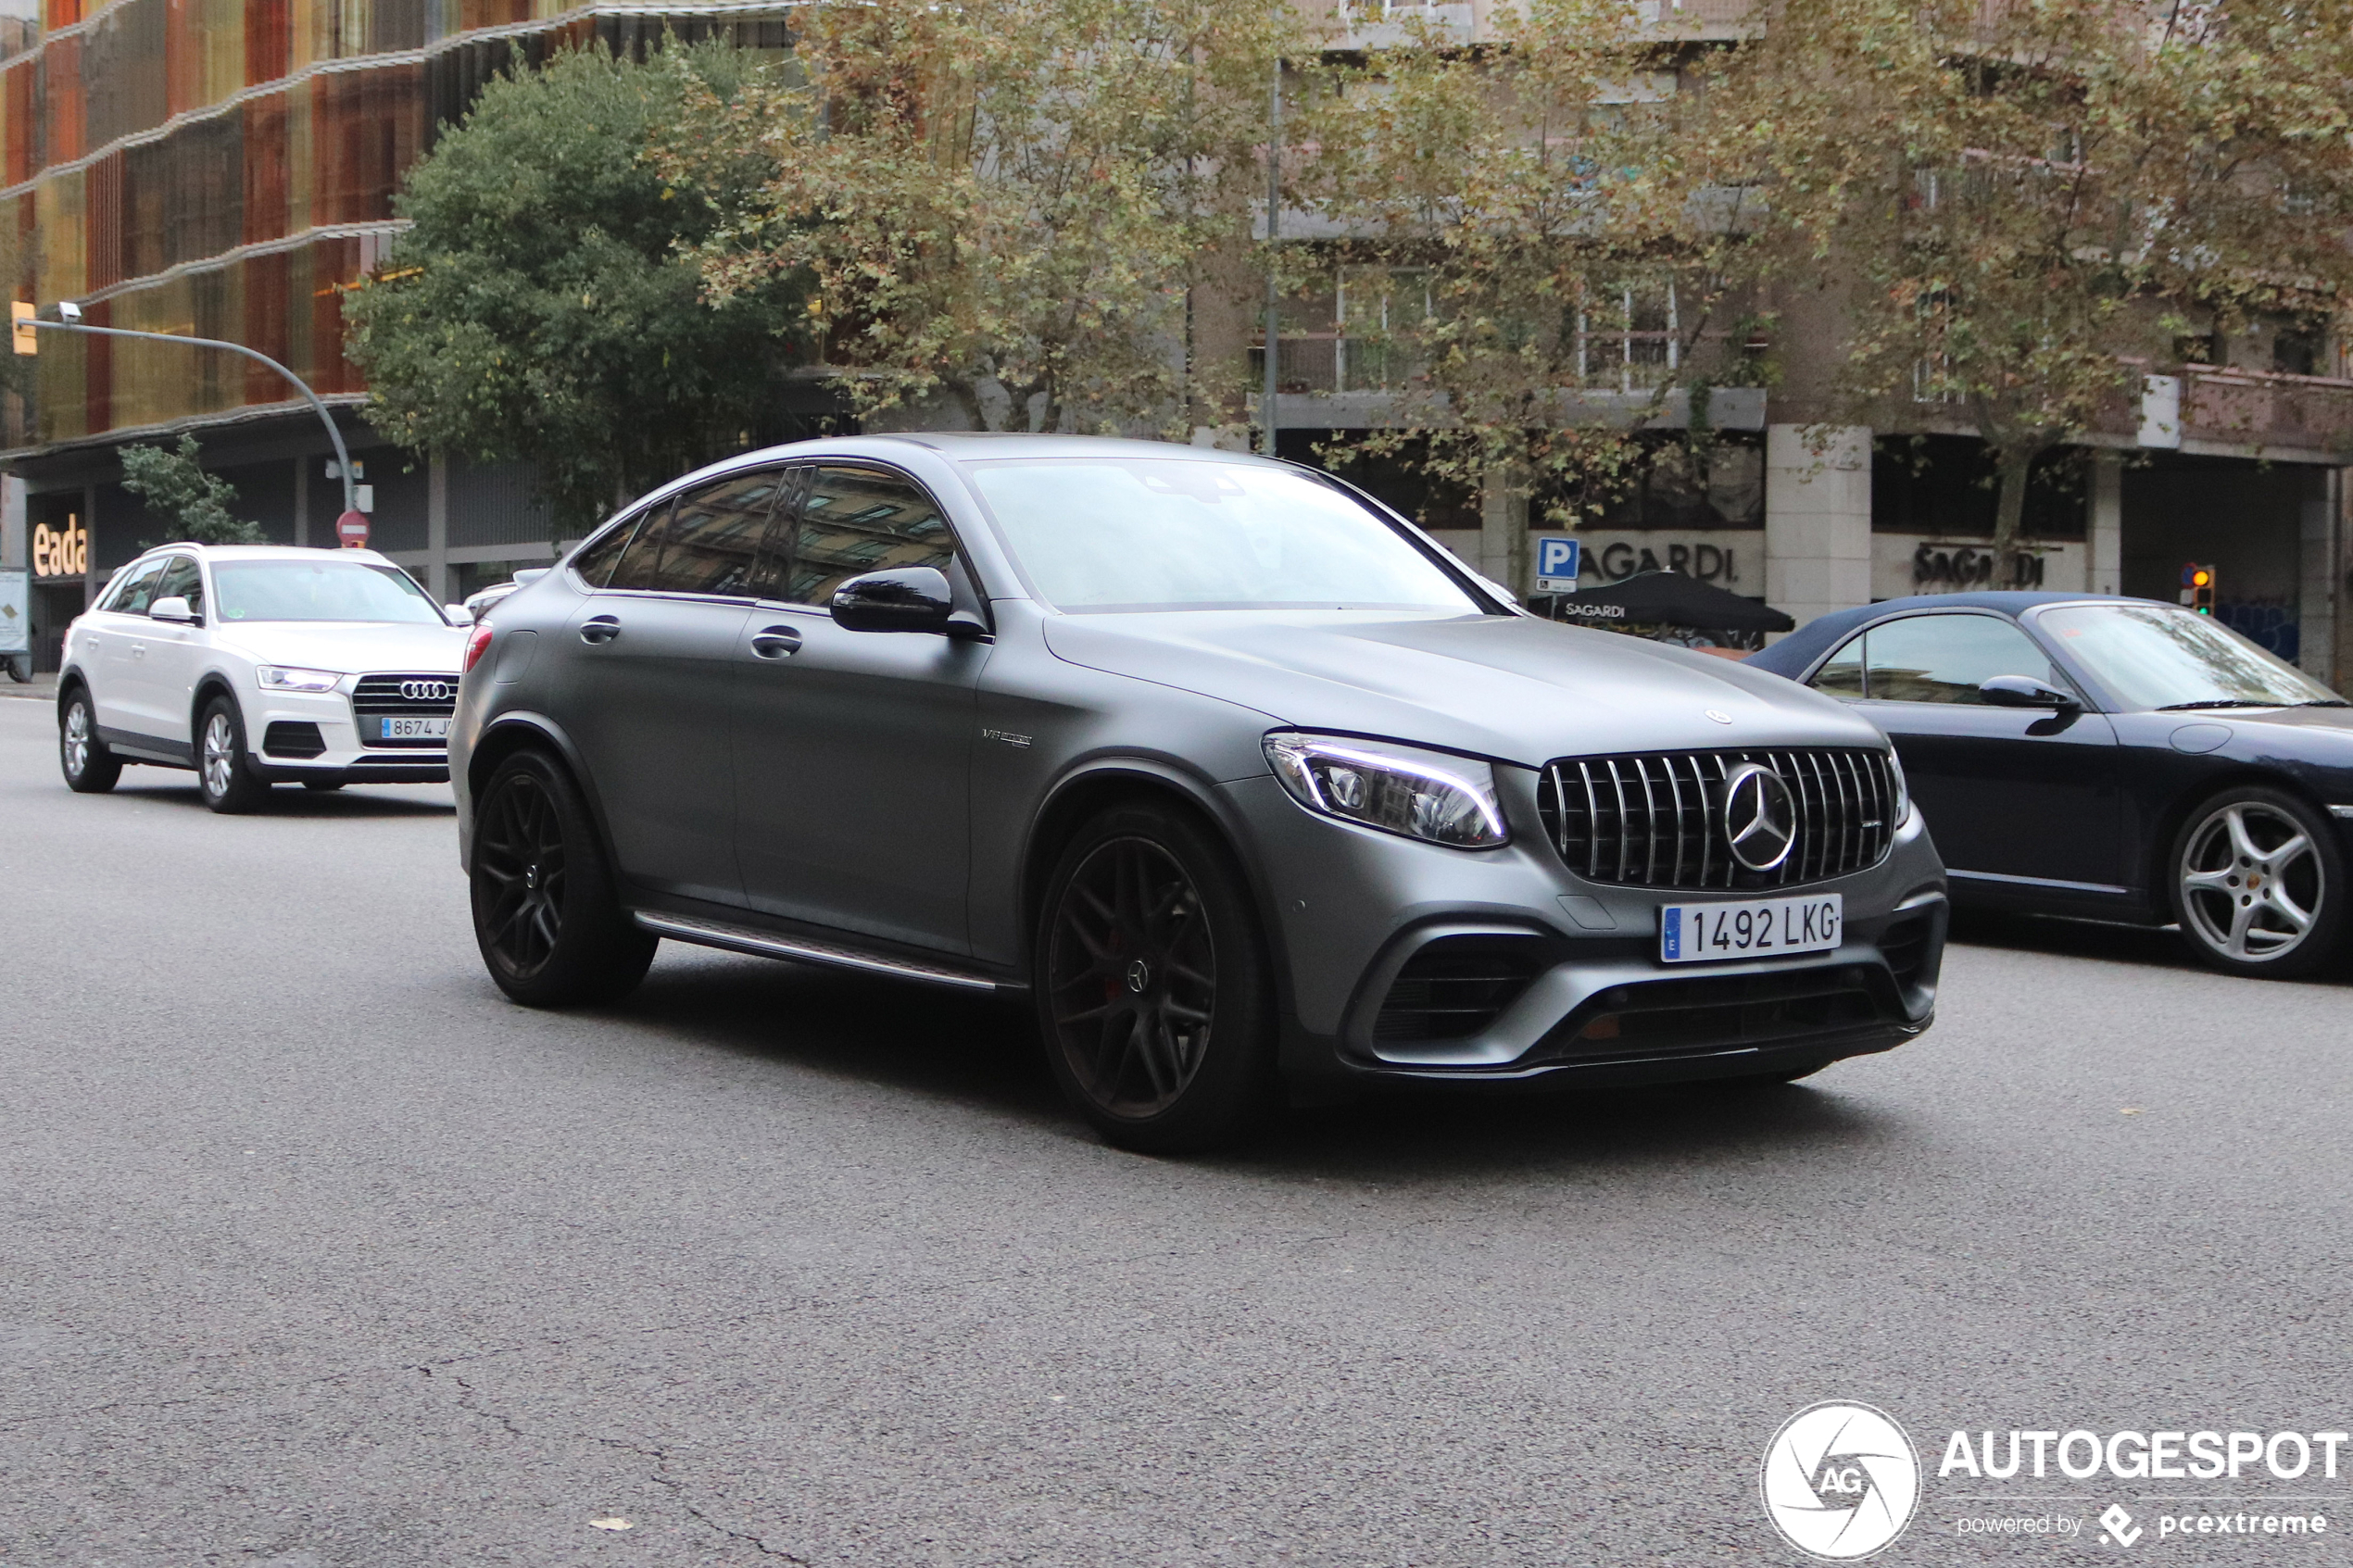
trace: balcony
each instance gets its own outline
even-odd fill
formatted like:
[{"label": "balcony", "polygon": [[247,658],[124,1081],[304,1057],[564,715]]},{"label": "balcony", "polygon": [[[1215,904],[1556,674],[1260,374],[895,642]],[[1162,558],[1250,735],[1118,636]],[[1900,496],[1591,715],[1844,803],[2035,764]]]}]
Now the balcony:
[{"label": "balcony", "polygon": [[2258,454],[2332,454],[2340,461],[2353,459],[2353,380],[2232,369],[2194,371],[2185,379],[2181,433],[2185,448],[2209,450],[2255,448]]}]

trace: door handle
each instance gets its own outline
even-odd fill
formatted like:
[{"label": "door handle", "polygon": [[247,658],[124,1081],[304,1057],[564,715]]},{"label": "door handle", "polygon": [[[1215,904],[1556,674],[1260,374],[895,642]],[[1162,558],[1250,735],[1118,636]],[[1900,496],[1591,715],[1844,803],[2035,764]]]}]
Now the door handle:
[{"label": "door handle", "polygon": [[621,626],[616,617],[601,614],[583,623],[578,631],[582,642],[594,646],[607,644],[614,640],[621,633]]},{"label": "door handle", "polygon": [[132,649],[132,656],[135,659],[144,659],[147,650],[145,643],[133,643]]},{"label": "door handle", "polygon": [[762,629],[752,637],[750,646],[754,656],[762,659],[775,660],[786,658],[799,650],[802,642],[801,634],[796,628],[786,625],[773,625]]}]

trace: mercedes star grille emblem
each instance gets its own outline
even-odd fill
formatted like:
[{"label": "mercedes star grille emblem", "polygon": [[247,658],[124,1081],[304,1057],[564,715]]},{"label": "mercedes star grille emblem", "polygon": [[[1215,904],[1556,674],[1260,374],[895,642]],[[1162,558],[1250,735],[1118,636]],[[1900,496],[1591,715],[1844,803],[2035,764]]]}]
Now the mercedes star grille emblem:
[{"label": "mercedes star grille emblem", "polygon": [[1730,852],[1740,864],[1753,872],[1768,872],[1781,865],[1793,849],[1797,830],[1793,804],[1787,787],[1775,772],[1756,763],[1743,763],[1727,775],[1725,792],[1725,826]]},{"label": "mercedes star grille emblem", "polygon": [[414,702],[440,702],[451,700],[455,693],[450,683],[437,681],[422,681],[413,680],[401,682],[400,696],[405,700]]}]

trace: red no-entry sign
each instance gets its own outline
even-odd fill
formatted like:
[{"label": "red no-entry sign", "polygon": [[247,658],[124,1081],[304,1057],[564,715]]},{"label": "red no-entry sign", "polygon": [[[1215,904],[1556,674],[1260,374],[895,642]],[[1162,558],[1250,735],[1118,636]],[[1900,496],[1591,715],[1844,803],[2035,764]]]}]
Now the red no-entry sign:
[{"label": "red no-entry sign", "polygon": [[336,521],[335,533],[343,546],[350,548],[365,548],[370,539],[370,523],[366,515],[355,509],[343,512]]}]

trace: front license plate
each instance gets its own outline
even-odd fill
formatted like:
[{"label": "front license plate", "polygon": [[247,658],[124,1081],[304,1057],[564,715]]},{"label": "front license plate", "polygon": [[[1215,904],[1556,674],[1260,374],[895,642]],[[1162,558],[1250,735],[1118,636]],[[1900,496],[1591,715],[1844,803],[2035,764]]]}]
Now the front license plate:
[{"label": "front license plate", "polygon": [[1660,959],[1668,963],[1720,960],[1769,955],[1812,953],[1836,949],[1843,929],[1843,898],[1839,894],[1804,897],[1665,907],[1661,912]]},{"label": "front license plate", "polygon": [[388,740],[398,739],[435,738],[446,739],[449,733],[451,719],[446,716],[424,718],[382,718],[380,738]]}]

